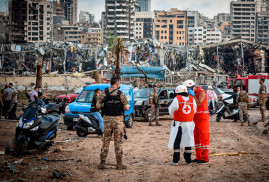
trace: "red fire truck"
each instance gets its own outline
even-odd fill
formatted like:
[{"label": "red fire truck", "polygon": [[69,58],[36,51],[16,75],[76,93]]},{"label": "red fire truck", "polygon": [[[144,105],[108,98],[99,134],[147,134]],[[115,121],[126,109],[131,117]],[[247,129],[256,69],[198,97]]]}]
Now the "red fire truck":
[{"label": "red fire truck", "polygon": [[269,88],[269,77],[267,73],[266,74],[250,75],[246,77],[241,77],[239,74],[236,79],[228,79],[227,87],[228,89],[232,89],[238,87],[238,86],[241,87],[244,85],[246,86],[247,91],[249,94],[250,95],[258,96],[258,92],[260,87],[259,80],[262,78],[266,79],[265,80],[265,84],[268,90]]}]

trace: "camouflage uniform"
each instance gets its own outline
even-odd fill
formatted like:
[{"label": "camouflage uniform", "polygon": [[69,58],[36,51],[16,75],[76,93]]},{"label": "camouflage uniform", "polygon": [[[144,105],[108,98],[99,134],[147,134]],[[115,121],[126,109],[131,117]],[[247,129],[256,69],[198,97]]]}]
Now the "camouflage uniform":
[{"label": "camouflage uniform", "polygon": [[150,99],[154,100],[153,101],[153,104],[154,106],[152,110],[151,115],[149,122],[150,126],[152,122],[155,115],[156,126],[158,123],[159,125],[159,102],[158,93],[153,91],[150,95]]},{"label": "camouflage uniform", "polygon": [[244,115],[245,115],[248,122],[249,122],[248,113],[248,102],[249,98],[248,100],[248,95],[246,91],[242,91],[238,94],[237,98],[237,102],[239,107],[239,112],[240,120],[243,126],[244,119]]},{"label": "camouflage uniform", "polygon": [[[122,143],[122,139],[124,131],[124,129],[123,116],[105,116],[103,117],[104,123],[104,134],[102,140],[103,141],[102,148],[100,156],[101,157],[101,161],[105,161],[109,150],[109,146],[112,135],[114,132],[114,143],[116,158],[117,161],[122,161],[122,154],[123,154],[121,145]],[[102,91],[102,92],[98,98],[97,103],[97,107],[101,107],[104,99],[106,95],[105,91]],[[126,109],[127,106],[128,108],[128,101],[126,95],[122,92],[120,96],[124,109]],[[115,88],[110,87],[109,90],[110,94]],[[117,95],[117,91],[116,91],[111,94],[112,95]]]},{"label": "camouflage uniform", "polygon": [[[260,87],[258,95],[259,98],[260,110],[262,117],[261,121],[263,121],[264,123],[265,119],[265,105],[267,97],[267,89],[265,85],[263,83]],[[265,94],[263,99],[262,102],[261,104],[260,102],[262,98],[262,94]]]}]

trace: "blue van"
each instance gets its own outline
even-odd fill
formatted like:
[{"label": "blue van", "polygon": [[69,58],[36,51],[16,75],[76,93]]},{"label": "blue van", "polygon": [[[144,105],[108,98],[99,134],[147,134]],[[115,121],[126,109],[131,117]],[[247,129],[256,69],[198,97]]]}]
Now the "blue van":
[{"label": "blue van", "polygon": [[[99,88],[102,92],[105,88],[110,87],[110,84],[93,84],[95,85],[90,85],[84,88],[75,101],[67,106],[65,110],[64,120],[64,124],[66,125],[68,129],[72,129],[77,123],[79,119],[79,113],[88,113],[90,112],[91,104],[94,94],[95,89]],[[120,85],[120,90],[126,94],[130,106],[129,111],[124,111],[125,120],[125,124],[127,128],[131,128],[133,126],[134,114],[134,98],[133,94],[132,87],[128,85]]]}]

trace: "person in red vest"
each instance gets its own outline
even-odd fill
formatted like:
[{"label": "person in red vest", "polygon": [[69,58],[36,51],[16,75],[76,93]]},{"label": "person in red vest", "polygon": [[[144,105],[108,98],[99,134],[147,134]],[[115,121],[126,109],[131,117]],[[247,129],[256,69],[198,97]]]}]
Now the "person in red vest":
[{"label": "person in red vest", "polygon": [[180,159],[180,147],[185,147],[184,156],[184,158],[186,162],[186,164],[190,164],[191,162],[192,147],[194,146],[194,129],[195,125],[193,121],[194,117],[194,115],[196,112],[197,107],[196,102],[193,97],[188,94],[188,90],[186,86],[180,85],[176,88],[175,92],[177,95],[169,107],[169,113],[172,118],[173,116],[173,119],[171,129],[171,133],[169,142],[168,147],[170,149],[174,149],[173,158],[173,162],[172,160],[171,165],[177,166]]},{"label": "person in red vest", "polygon": [[196,159],[191,162],[196,162],[200,164],[205,164],[209,162],[209,156],[208,158],[209,150],[209,141],[210,137],[209,128],[209,111],[207,97],[206,91],[204,90],[200,87],[195,87],[195,83],[191,80],[188,80],[183,83],[188,89],[188,92],[195,100],[197,104],[197,111],[194,117],[195,128],[194,131],[195,148],[196,154]]}]

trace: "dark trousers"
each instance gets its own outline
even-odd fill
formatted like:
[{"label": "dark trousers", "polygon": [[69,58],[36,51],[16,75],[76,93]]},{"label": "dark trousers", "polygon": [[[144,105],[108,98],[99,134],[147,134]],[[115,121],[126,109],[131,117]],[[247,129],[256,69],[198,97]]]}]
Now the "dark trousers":
[{"label": "dark trousers", "polygon": [[2,111],[4,117],[6,115],[10,107],[11,101],[12,100],[8,101],[5,101],[3,102],[4,104]]},{"label": "dark trousers", "polygon": [[[179,126],[178,131],[174,144],[174,148],[173,161],[174,163],[178,163],[178,162],[180,159],[180,146],[182,135],[182,128],[183,127]],[[186,162],[187,163],[191,163],[191,159],[192,149],[191,147],[185,147],[184,158]]]}]

